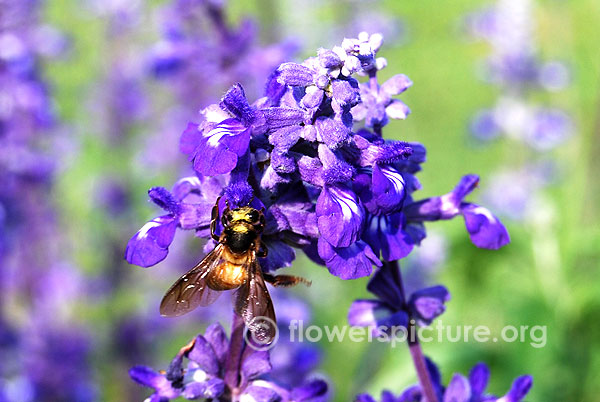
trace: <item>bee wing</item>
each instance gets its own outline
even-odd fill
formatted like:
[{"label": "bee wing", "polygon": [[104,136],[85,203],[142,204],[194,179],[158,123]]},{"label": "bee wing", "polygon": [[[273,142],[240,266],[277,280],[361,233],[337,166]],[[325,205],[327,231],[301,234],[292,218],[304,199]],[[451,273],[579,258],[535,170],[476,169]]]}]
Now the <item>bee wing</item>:
[{"label": "bee wing", "polygon": [[223,251],[223,244],[218,244],[213,251],[208,254],[194,267],[175,282],[166,293],[161,302],[160,309],[161,316],[173,317],[182,315],[191,311],[200,306],[206,306],[211,304],[217,299],[221,292],[209,288],[207,284],[207,278],[215,273],[215,268],[220,264]]},{"label": "bee wing", "polygon": [[276,320],[275,313],[272,301],[264,280],[259,262],[253,250],[251,255],[248,259],[248,280],[237,290],[235,308],[237,313],[243,318],[246,325],[253,334],[256,340],[262,343],[268,343],[276,336]]}]

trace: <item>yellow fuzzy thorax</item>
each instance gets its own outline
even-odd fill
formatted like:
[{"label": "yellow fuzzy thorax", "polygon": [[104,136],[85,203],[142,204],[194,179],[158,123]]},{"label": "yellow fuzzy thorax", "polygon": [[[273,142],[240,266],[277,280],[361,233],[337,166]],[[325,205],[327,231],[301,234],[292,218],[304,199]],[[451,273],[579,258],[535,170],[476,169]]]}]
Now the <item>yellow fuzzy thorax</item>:
[{"label": "yellow fuzzy thorax", "polygon": [[242,207],[231,211],[231,222],[233,223],[242,222],[253,223],[250,217],[250,214],[254,209],[250,207]]},{"label": "yellow fuzzy thorax", "polygon": [[243,224],[237,224],[232,226],[231,229],[232,230],[235,232],[244,233],[248,233],[249,231],[249,229],[246,223],[241,223]]}]

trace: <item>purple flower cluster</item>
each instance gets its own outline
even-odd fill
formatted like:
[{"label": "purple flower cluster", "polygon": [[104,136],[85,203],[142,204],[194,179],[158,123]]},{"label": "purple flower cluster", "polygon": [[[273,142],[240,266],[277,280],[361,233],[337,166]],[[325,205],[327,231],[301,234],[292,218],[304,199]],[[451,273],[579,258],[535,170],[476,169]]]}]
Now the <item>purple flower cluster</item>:
[{"label": "purple flower cluster", "polygon": [[[156,264],[166,257],[177,228],[194,229],[199,237],[209,237],[209,209],[219,195],[224,194],[220,208],[228,201],[232,207],[249,204],[266,210],[267,225],[263,237],[269,250],[269,256],[260,263],[266,271],[290,265],[295,255],[292,246],[302,248],[310,257],[327,266],[331,273],[343,279],[351,279],[371,275],[372,266],[405,257],[426,236],[423,222],[451,218],[462,215],[473,243],[479,247],[496,249],[508,243],[508,234],[497,218],[483,207],[463,201],[476,186],[478,179],[475,175],[466,175],[450,194],[416,201],[411,194],[421,186],[415,176],[425,159],[425,148],[420,144],[382,139],[382,128],[392,119],[405,119],[410,112],[407,106],[395,97],[409,88],[413,82],[400,73],[379,86],[376,73],[387,65],[385,59],[375,56],[383,42],[382,35],[361,33],[357,39],[345,39],[340,46],[319,50],[318,55],[300,63],[284,63],[269,77],[264,96],[250,104],[241,85],[235,84],[218,103],[202,110],[203,120],[199,125],[190,123],[181,138],[180,147],[192,163],[197,176],[178,181],[171,193],[163,188],[150,189],[150,198],[168,213],[150,221],[129,242],[126,255],[128,262],[146,267]],[[367,75],[368,81],[360,84],[352,75]],[[363,127],[355,127],[355,123],[363,120]]]},{"label": "purple flower cluster", "polygon": [[533,5],[531,1],[513,0],[498,0],[494,6],[469,15],[466,19],[466,27],[473,37],[486,40],[492,45],[493,51],[486,64],[485,71],[487,79],[501,88],[503,93],[494,107],[480,111],[474,119],[471,126],[474,136],[481,140],[489,140],[502,135],[518,139],[537,151],[545,151],[556,147],[564,142],[572,131],[572,120],[566,113],[556,108],[541,106],[528,101],[529,94],[537,90],[548,90],[555,91],[563,88],[569,83],[569,72],[565,65],[556,61],[542,62],[539,58],[534,39],[534,28],[532,23]]},{"label": "purple flower cluster", "polygon": [[[325,401],[327,397],[327,384],[320,379],[309,380],[296,387],[288,388],[265,376],[273,369],[268,351],[258,351],[247,345],[240,350],[236,349],[219,323],[215,323],[208,327],[204,335],[199,335],[191,342],[182,348],[169,365],[168,370],[158,372],[146,366],[135,366],[130,371],[130,376],[139,384],[153,388],[155,392],[148,400],[152,402],[164,402],[180,397],[190,400],[201,399],[219,400],[288,401]],[[184,357],[189,361],[184,369]]]},{"label": "purple flower cluster", "polygon": [[[427,367],[433,381],[438,400],[445,402],[481,402],[485,401],[494,402],[519,402],[523,400],[531,388],[533,380],[531,376],[527,375],[516,378],[507,393],[501,397],[485,393],[490,376],[490,372],[487,366],[483,363],[479,363],[472,368],[469,374],[468,378],[460,374],[454,374],[449,383],[445,388],[441,383],[441,376],[439,371],[435,364],[428,360]],[[381,396],[380,402],[420,402],[424,401],[424,396],[420,386],[416,385],[408,388],[402,392],[397,397],[389,391],[384,391]],[[355,402],[376,402],[375,398],[367,394],[361,394],[356,397]]]}]

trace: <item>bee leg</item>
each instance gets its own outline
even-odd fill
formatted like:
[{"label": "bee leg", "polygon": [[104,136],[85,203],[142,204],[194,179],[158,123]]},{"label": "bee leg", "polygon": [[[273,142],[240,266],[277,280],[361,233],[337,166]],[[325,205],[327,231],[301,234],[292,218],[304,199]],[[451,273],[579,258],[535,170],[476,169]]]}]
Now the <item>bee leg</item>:
[{"label": "bee leg", "polygon": [[261,241],[259,247],[257,251],[257,256],[261,258],[263,258],[267,256],[268,254],[268,248],[267,248],[265,243]]},{"label": "bee leg", "polygon": [[210,230],[211,238],[216,241],[218,242],[219,240],[219,236],[215,234],[217,219],[218,221],[218,205],[221,198],[221,196],[219,196],[215,204],[212,209],[211,214]]},{"label": "bee leg", "polygon": [[225,199],[226,207],[223,212],[221,219],[222,224],[224,227],[227,226],[227,222],[226,217],[227,215],[230,211],[231,210],[230,205],[228,199]]},{"label": "bee leg", "polygon": [[263,277],[265,281],[270,283],[274,286],[279,287],[287,287],[294,286],[300,283],[304,283],[307,287],[311,285],[311,281],[304,278],[290,275],[272,275],[267,273],[263,273]]}]

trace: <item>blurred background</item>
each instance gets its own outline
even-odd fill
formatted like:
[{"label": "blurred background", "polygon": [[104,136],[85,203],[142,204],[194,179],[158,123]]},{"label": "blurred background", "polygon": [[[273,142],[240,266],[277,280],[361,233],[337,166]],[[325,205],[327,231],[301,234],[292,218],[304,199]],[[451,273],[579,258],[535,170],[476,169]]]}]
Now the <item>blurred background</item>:
[{"label": "blurred background", "polygon": [[[128,265],[122,258],[127,241],[145,222],[161,213],[148,201],[147,190],[154,186],[169,187],[189,169],[186,157],[178,152],[178,138],[188,121],[198,121],[198,111],[221,97],[230,84],[241,81],[250,99],[260,95],[266,77],[281,61],[299,61],[364,30],[384,33],[385,43],[380,54],[389,61],[382,78],[404,72],[415,84],[401,99],[413,110],[406,121],[393,121],[383,133],[389,138],[422,142],[428,149],[428,159],[420,176],[422,198],[449,192],[464,173],[480,174],[480,187],[471,198],[489,207],[508,227],[513,243],[499,251],[479,250],[469,242],[459,219],[434,225],[421,248],[402,264],[410,286],[445,284],[453,296],[442,319],[444,325],[486,325],[497,335],[505,325],[547,325],[547,343],[539,349],[526,342],[436,342],[423,344],[424,352],[438,363],[446,384],[455,372],[467,373],[476,362],[485,361],[492,370],[489,392],[503,394],[517,375],[532,374],[535,382],[527,401],[600,401],[600,327],[596,321],[600,316],[600,179],[600,3],[596,0],[458,0],[446,2],[267,0],[215,2],[220,13],[208,13],[200,0],[143,1],[139,0],[0,0],[0,401],[142,401],[151,393],[129,379],[127,370],[136,363],[164,369],[181,346],[216,320],[227,326],[230,319],[230,303],[224,298],[214,306],[174,320],[160,317],[157,309],[164,290],[202,256],[202,243],[190,233],[179,233],[166,260],[149,269]],[[309,370],[327,378],[335,401],[349,401],[359,392],[400,391],[417,380],[406,346],[347,342],[311,345]],[[314,286],[285,291],[306,318],[316,325],[344,325],[351,301],[369,297],[364,279],[343,282],[301,255],[287,272],[311,278]],[[287,315],[276,303],[278,316]]]}]

